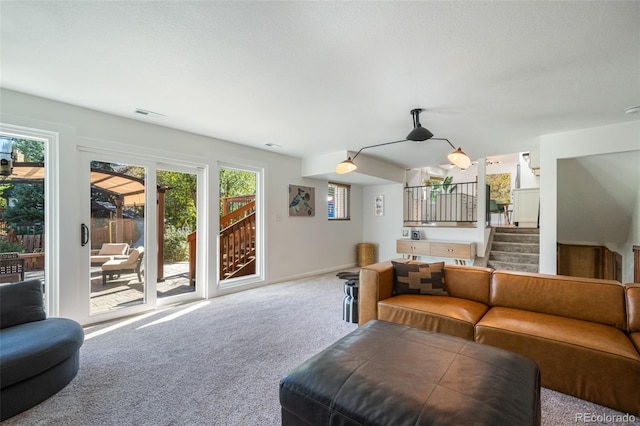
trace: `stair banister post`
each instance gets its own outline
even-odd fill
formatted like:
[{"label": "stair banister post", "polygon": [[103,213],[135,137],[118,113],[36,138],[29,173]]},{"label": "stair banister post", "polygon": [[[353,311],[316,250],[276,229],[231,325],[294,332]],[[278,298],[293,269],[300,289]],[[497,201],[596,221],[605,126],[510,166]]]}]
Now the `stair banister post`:
[{"label": "stair banister post", "polygon": [[486,231],[486,227],[487,223],[486,218],[487,205],[486,198],[487,200],[486,181],[486,162],[485,158],[479,158],[477,164],[477,192],[477,208],[476,229],[477,233],[476,236],[478,257],[487,255],[487,240],[489,235]]}]

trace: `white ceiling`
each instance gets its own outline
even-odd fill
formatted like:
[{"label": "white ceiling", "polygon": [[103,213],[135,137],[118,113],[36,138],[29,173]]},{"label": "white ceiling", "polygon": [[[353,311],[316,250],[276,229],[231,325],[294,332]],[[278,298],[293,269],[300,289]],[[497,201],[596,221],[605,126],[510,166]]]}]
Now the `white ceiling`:
[{"label": "white ceiling", "polygon": [[[536,146],[538,135],[640,119],[639,115],[624,115],[623,108],[640,104],[640,1],[426,2],[223,2],[1,1],[1,81],[2,87],[265,149],[268,142],[283,146],[277,151],[300,158],[402,139],[412,128],[410,109],[424,107],[420,121],[438,137],[447,138],[475,158],[528,150]],[[431,141],[420,145],[421,152],[411,151],[411,146],[366,150],[367,155],[381,154],[406,168],[442,164],[449,149],[445,142]],[[162,118],[152,119],[134,115],[136,107],[164,114]]]}]

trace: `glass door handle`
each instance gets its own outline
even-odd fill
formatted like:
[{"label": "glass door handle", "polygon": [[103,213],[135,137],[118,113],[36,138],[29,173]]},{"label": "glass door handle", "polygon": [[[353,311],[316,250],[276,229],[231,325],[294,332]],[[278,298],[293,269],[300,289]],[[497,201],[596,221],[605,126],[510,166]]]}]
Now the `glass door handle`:
[{"label": "glass door handle", "polygon": [[83,222],[81,225],[81,246],[85,247],[84,246],[89,242],[89,229]]}]

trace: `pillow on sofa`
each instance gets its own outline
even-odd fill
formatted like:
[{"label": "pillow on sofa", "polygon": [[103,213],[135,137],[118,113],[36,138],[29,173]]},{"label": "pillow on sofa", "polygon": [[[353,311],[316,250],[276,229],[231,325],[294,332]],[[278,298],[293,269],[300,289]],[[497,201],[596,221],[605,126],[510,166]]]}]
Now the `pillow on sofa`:
[{"label": "pillow on sofa", "polygon": [[4,284],[0,284],[0,329],[2,329],[25,323],[43,320],[47,318],[44,310],[43,303],[42,282],[38,279],[31,280]]},{"label": "pillow on sofa", "polygon": [[449,296],[445,290],[444,285],[444,262],[430,263],[404,263],[392,261],[394,272],[393,295],[406,294],[413,294],[434,295]]}]

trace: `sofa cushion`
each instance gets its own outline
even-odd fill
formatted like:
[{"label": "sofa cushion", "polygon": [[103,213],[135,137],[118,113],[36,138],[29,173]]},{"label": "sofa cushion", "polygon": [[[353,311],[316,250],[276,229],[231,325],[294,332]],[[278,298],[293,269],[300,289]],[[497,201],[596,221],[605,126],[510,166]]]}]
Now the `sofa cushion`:
[{"label": "sofa cushion", "polygon": [[[42,282],[37,279],[5,284],[0,284],[0,330],[17,325],[30,322],[44,320],[46,316],[43,305]],[[2,345],[6,344],[3,338]]]},{"label": "sofa cushion", "polygon": [[[640,401],[637,397],[637,383],[640,383],[640,356],[625,333],[615,327],[597,323],[547,314],[501,307],[492,307],[475,326],[475,338],[477,342],[494,346],[524,355],[537,363],[540,368],[542,380],[542,386],[583,399],[630,413],[640,413]],[[619,380],[626,376],[629,380]]]},{"label": "sofa cushion", "polygon": [[79,349],[84,340],[84,333],[81,326],[75,321],[64,318],[50,318],[42,321],[21,324],[1,331],[2,345],[0,352],[0,383],[2,388],[6,387],[41,373],[70,357]]},{"label": "sofa cushion", "polygon": [[627,330],[627,323],[625,303],[625,290],[621,283],[611,280],[594,279],[554,275],[506,271],[495,271],[492,276],[490,302],[489,306],[500,306],[590,321],[613,326],[621,330]]},{"label": "sofa cushion", "polygon": [[400,295],[385,299],[378,302],[378,319],[401,324],[425,330],[438,332],[471,340],[474,340],[474,326],[487,311],[489,306],[470,300],[443,296],[408,295]]},{"label": "sofa cushion", "polygon": [[474,266],[446,264],[444,274],[445,289],[450,296],[460,298],[472,300],[487,305],[489,304],[490,286],[493,269],[484,267]]},{"label": "sofa cushion", "polygon": [[640,332],[635,332],[630,334],[630,338],[636,349],[640,354]]},{"label": "sofa cushion", "polygon": [[430,263],[415,262],[407,263],[403,263],[392,261],[394,272],[394,295],[407,294],[412,294],[435,295],[446,296],[447,294],[444,288],[444,262]]}]

